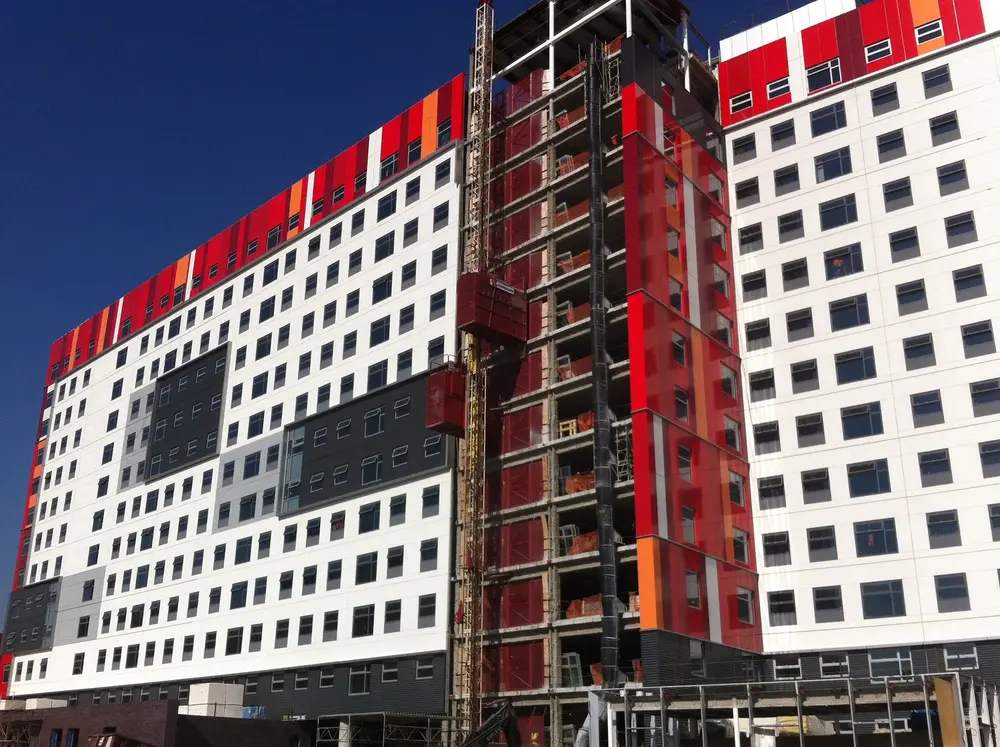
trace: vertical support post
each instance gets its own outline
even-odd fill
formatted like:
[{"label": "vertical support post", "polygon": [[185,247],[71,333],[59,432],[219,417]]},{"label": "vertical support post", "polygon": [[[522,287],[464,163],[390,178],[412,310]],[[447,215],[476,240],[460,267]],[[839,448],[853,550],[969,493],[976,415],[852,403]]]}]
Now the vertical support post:
[{"label": "vertical support post", "polygon": [[933,726],[930,709],[930,700],[927,685],[926,675],[921,674],[921,683],[925,714],[926,724],[928,736],[928,743],[929,747],[934,747],[935,743],[933,730]]},{"label": "vertical support post", "polygon": [[632,0],[625,0],[625,13],[626,31],[625,35],[627,39],[633,35],[632,26]]},{"label": "vertical support post", "polygon": [[666,747],[667,727],[667,718],[666,714],[667,708],[662,688],[659,692],[659,717],[660,739],[658,745],[655,747]]},{"label": "vertical support post", "polygon": [[858,747],[856,729],[856,712],[853,686],[850,678],[847,679],[847,684],[849,703],[849,709],[851,721],[851,731],[853,747]]},{"label": "vertical support post", "polygon": [[628,690],[622,691],[622,703],[623,723],[625,739],[624,743],[624,747],[636,747],[634,740],[634,731],[632,727],[633,714],[630,705]]},{"label": "vertical support post", "polygon": [[[588,714],[585,725],[588,726],[588,740],[587,747],[600,747],[600,724],[602,705],[601,699],[603,695],[594,690],[588,691]],[[610,710],[607,710],[607,719],[611,719]]]},{"label": "vertical support post", "polygon": [[687,11],[682,11],[681,23],[682,33],[682,45],[685,53],[684,62],[684,80],[685,90],[691,92],[690,60],[689,37],[689,19]]},{"label": "vertical support post", "polygon": [[741,747],[741,734],[739,708],[735,697],[733,700],[732,713],[732,717],[734,737],[734,747]]},{"label": "vertical support post", "polygon": [[892,689],[888,680],[886,680],[885,685],[886,702],[889,725],[891,747],[896,747],[896,743],[894,727],[894,720],[892,702]]},{"label": "vertical support post", "polygon": [[957,694],[956,713],[963,744],[970,746],[969,731],[966,727],[966,709],[961,676],[957,672],[952,674],[952,679],[955,684],[954,687]]},{"label": "vertical support post", "polygon": [[707,720],[707,705],[705,689],[703,685],[699,685],[700,716],[700,722],[702,747],[708,747]]},{"label": "vertical support post", "polygon": [[607,710],[608,747],[617,747],[617,738],[616,719],[617,721],[616,708],[615,710],[609,702]]},{"label": "vertical support post", "polygon": [[601,574],[600,582],[602,609],[601,664],[605,689],[619,687],[619,633],[620,619],[617,577],[618,552],[614,520],[614,490],[611,472],[611,428],[609,404],[609,373],[607,349],[605,270],[603,158],[604,150],[602,133],[604,45],[596,38],[592,41],[586,71],[586,106],[590,147],[589,171],[590,203],[589,213],[591,234],[590,277],[592,374],[591,392],[594,416],[593,435],[593,464]]},{"label": "vertical support post", "polygon": [[796,709],[798,728],[799,747],[805,747],[803,720],[803,714],[802,699],[800,689],[799,681],[795,679],[795,691]]},{"label": "vertical support post", "polygon": [[748,743],[749,747],[755,747],[754,732],[754,695],[750,683],[747,683],[746,687],[747,697],[748,719]]},{"label": "vertical support post", "polygon": [[549,42],[548,55],[549,77],[550,93],[556,86],[556,63],[554,39],[556,33],[555,22],[556,0],[549,0],[548,16],[549,28]]}]

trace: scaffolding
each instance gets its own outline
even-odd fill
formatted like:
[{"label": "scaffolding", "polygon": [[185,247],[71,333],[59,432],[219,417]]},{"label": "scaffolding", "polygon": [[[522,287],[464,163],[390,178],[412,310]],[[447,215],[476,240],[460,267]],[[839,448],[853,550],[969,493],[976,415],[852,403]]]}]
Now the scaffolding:
[{"label": "scaffolding", "polygon": [[[995,747],[1000,718],[1000,704],[997,687],[978,677],[951,671],[900,678],[831,677],[818,680],[787,680],[680,685],[649,688],[640,686],[589,692],[590,723],[602,726],[588,730],[576,747],[663,747],[697,739],[705,747],[715,744],[740,745],[742,735],[749,738],[750,747],[761,744],[761,737],[785,737],[803,747],[808,740],[835,735],[846,741],[848,733],[853,747],[857,747],[864,727],[893,747],[905,732],[909,745],[924,734],[930,747]],[[917,720],[905,731],[897,728],[903,714]]]},{"label": "scaffolding", "polygon": [[353,747],[443,747],[446,741],[445,730],[450,721],[445,715],[425,715],[389,712],[375,712],[338,716],[322,716],[317,719],[316,747],[340,747],[347,744]]},{"label": "scaffolding", "polygon": [[43,720],[39,717],[33,717],[23,710],[15,711],[0,712],[0,747],[35,747],[38,743],[37,739],[41,731]]}]

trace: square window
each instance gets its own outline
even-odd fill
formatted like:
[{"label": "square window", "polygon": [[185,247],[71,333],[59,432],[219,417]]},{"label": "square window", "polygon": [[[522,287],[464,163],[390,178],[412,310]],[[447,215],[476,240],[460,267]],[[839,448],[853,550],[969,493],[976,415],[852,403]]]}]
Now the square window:
[{"label": "square window", "polygon": [[922,486],[926,488],[949,484],[953,483],[949,452],[947,448],[933,451],[918,453],[918,462]]},{"label": "square window", "polygon": [[868,324],[870,319],[866,293],[857,296],[830,302],[829,307],[831,331],[835,332]]},{"label": "square window", "polygon": [[961,546],[961,536],[958,515],[956,510],[927,513],[926,517],[929,545],[931,549],[936,549]]},{"label": "square window", "polygon": [[939,186],[940,194],[943,197],[965,190],[969,188],[969,183],[968,176],[964,160],[937,167],[937,177]]},{"label": "square window", "polygon": [[788,341],[792,342],[810,338],[814,335],[811,311],[809,308],[787,313],[786,316],[786,324]]},{"label": "square window", "polygon": [[762,224],[758,223],[753,225],[745,227],[739,229],[738,240],[741,255],[751,253],[759,250],[763,248]]},{"label": "square window", "polygon": [[[798,190],[800,186],[799,174],[797,164],[792,164],[775,170],[773,175],[775,191],[775,196],[782,196]],[[782,222],[782,218],[779,218],[779,235]],[[799,221],[801,222],[801,211],[799,211]]]},{"label": "square window", "polygon": [[978,237],[973,213],[969,212],[949,217],[945,219],[945,228],[948,247],[953,248],[976,241]]},{"label": "square window", "polygon": [[[813,587],[814,614],[816,623],[840,622],[844,620],[843,604],[840,586],[830,586],[826,587]],[[829,676],[822,666],[826,664],[826,654],[821,659],[821,676]],[[840,674],[839,661],[834,673]]]},{"label": "square window", "polygon": [[944,65],[923,72],[922,77],[925,97],[929,98],[952,91],[952,85],[949,66]]},{"label": "square window", "polygon": [[732,147],[733,153],[733,164],[736,165],[751,160],[756,157],[756,152],[755,137],[753,133],[734,139]]},{"label": "square window", "polygon": [[800,476],[803,495],[803,502],[808,505],[823,502],[829,502],[832,498],[828,468],[812,470],[802,472]]},{"label": "square window", "polygon": [[789,625],[795,625],[797,622],[797,618],[794,595],[794,591],[784,591],[768,592],[768,608],[770,625],[774,627]]},{"label": "square window", "polygon": [[961,326],[962,339],[965,357],[971,358],[994,353],[996,349],[991,320]]},{"label": "square window", "polygon": [[844,147],[834,151],[816,156],[814,160],[816,183],[822,183],[852,173],[852,165],[850,147]]},{"label": "square window", "polygon": [[967,611],[971,609],[966,573],[956,573],[935,576],[935,589],[939,613],[943,613]]},{"label": "square window", "polygon": [[907,176],[906,178],[896,180],[883,184],[883,189],[884,205],[886,212],[889,212],[905,208],[913,205],[913,198],[910,180]]},{"label": "square window", "polygon": [[772,126],[770,130],[772,151],[776,151],[794,145],[796,141],[794,121],[790,119]]},{"label": "square window", "polygon": [[927,310],[928,306],[924,281],[921,279],[901,284],[896,286],[896,295],[898,312],[900,316]]},{"label": "square window", "polygon": [[738,208],[744,208],[756,204],[760,202],[760,195],[758,179],[756,177],[739,183],[735,185],[736,204]]},{"label": "square window", "polygon": [[862,610],[864,619],[876,619],[892,617],[902,617],[906,615],[905,602],[902,581],[898,580],[861,583]]},{"label": "square window", "polygon": [[906,155],[906,146],[903,131],[901,129],[889,132],[877,136],[876,140],[879,162],[883,163],[900,158]]},{"label": "square window", "polygon": [[784,263],[782,267],[783,290],[786,292],[809,286],[809,281],[808,268],[806,259],[803,258]]},{"label": "square window", "polygon": [[815,359],[798,362],[790,365],[790,372],[792,383],[792,393],[797,394],[817,390],[819,387],[819,380],[817,363]]},{"label": "square window", "polygon": [[891,489],[890,476],[886,459],[881,459],[870,462],[858,463],[848,465],[847,469],[849,494],[852,498],[888,493]]},{"label": "square window", "polygon": [[911,409],[914,428],[924,427],[941,424],[944,420],[940,391],[935,390],[910,395]]},{"label": "square window", "polygon": [[765,319],[752,322],[748,322],[745,326],[745,339],[748,351],[764,349],[771,346],[771,337],[769,320]]}]

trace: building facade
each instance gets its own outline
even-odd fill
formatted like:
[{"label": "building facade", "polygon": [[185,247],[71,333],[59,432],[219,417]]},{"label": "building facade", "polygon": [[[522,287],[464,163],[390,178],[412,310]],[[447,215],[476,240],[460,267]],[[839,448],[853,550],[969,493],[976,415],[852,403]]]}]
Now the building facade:
[{"label": "building facade", "polygon": [[426,371],[456,347],[454,290],[458,270],[464,79],[459,77],[54,343],[4,645],[4,695],[11,697],[49,696],[87,705],[171,697],[186,702],[190,683],[221,680],[245,683],[245,706],[261,706],[274,716],[399,710],[440,714],[445,707],[455,444],[425,427]]},{"label": "building facade", "polygon": [[975,668],[1000,676],[1000,647],[990,640],[1000,605],[1000,510],[995,493],[1000,461],[1000,380],[994,333],[1000,308],[1000,267],[994,255],[1000,231],[992,192],[997,187],[1000,21],[997,5],[977,0],[875,0],[861,6],[847,0],[821,0],[723,41],[719,73],[722,119],[726,127],[751,475],[765,652],[792,654],[777,659],[775,676],[906,676],[915,672]]}]

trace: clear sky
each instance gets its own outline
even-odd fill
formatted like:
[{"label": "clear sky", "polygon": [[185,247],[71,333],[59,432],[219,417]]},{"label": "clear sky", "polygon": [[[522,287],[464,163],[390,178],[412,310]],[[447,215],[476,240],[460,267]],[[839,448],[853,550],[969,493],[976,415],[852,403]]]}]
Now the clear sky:
[{"label": "clear sky", "polygon": [[[468,67],[468,50],[474,35],[475,0],[349,2],[344,0],[218,0],[151,2],[128,0],[7,0],[0,21],[0,262],[0,601],[9,588],[33,451],[33,442],[51,342]],[[710,39],[749,23],[741,0],[691,0],[694,21]],[[530,0],[495,0],[499,24],[530,6]],[[758,20],[784,12],[786,0],[770,0]]]}]

